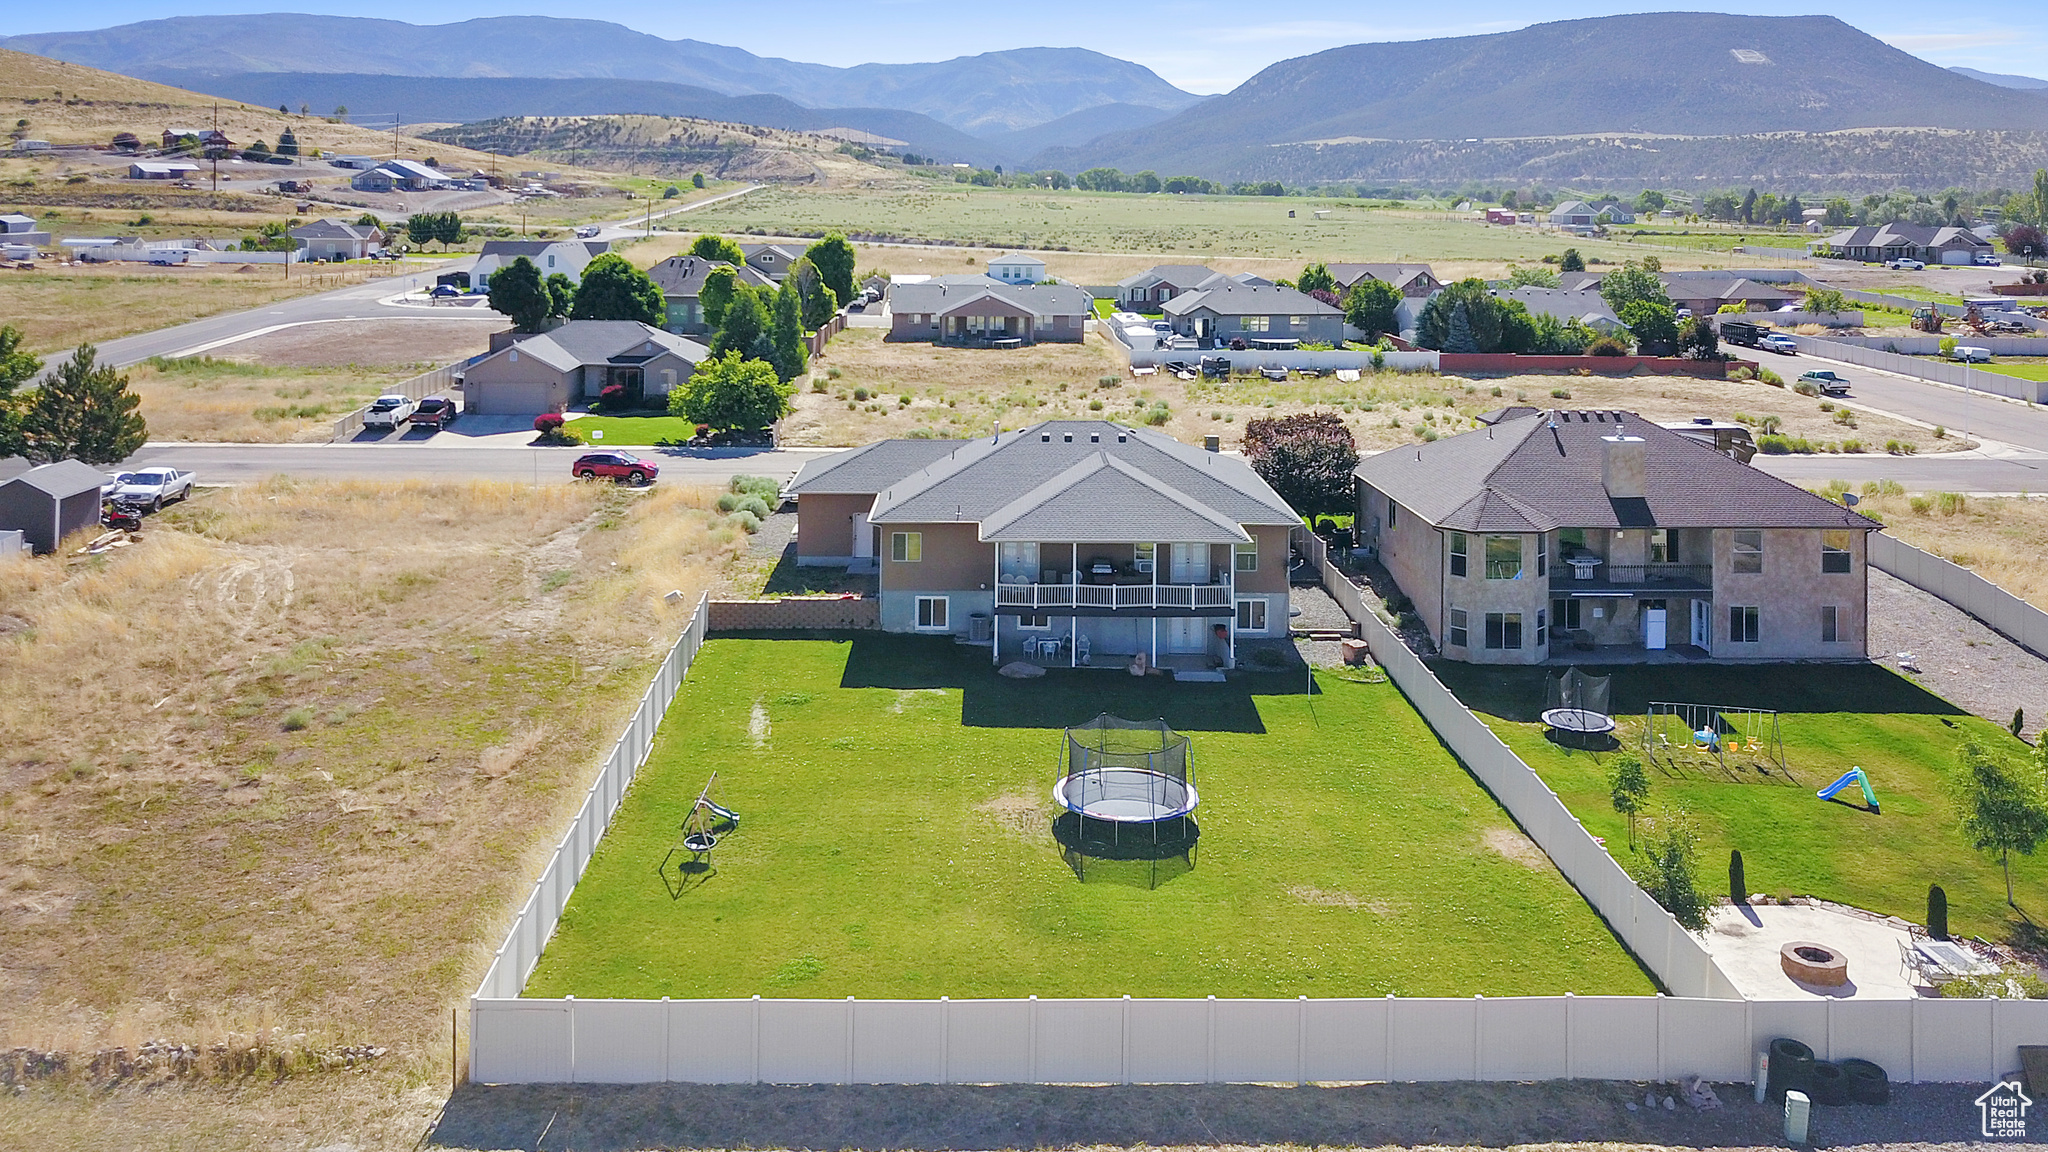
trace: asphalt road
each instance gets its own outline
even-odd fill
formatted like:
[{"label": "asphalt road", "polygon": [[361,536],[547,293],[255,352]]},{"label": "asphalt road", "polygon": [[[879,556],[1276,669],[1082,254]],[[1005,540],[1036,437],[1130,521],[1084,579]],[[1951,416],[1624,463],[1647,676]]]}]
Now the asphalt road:
[{"label": "asphalt road", "polygon": [[1850,394],[1840,400],[1882,412],[2040,452],[2048,452],[2048,410],[1996,396],[1913,379],[1817,357],[1756,352],[1753,357],[1791,382],[1803,372],[1827,368],[1851,382]]},{"label": "asphalt road", "polygon": [[[251,483],[276,475],[332,479],[463,478],[535,483],[569,483],[571,462],[589,448],[537,448],[453,443],[435,436],[403,443],[267,445],[161,445],[146,447],[123,465],[128,469],[158,465],[194,471],[202,484]],[[806,461],[836,449],[747,450],[743,449],[671,450],[637,447],[628,450],[660,465],[660,483],[722,483],[737,472],[787,479]]]}]

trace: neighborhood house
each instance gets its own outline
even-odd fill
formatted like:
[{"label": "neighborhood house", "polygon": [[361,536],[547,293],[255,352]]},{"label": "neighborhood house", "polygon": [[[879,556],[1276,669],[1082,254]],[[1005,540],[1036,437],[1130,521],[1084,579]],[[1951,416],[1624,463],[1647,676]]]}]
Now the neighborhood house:
[{"label": "neighborhood house", "polygon": [[1051,421],[979,440],[886,440],[808,462],[787,487],[798,503],[798,563],[879,570],[881,623],[884,630],[955,635],[991,646],[993,662],[1026,661],[1066,667],[1128,667],[1137,656],[1184,679],[1216,679],[1236,664],[1238,640],[1287,636],[1291,535],[1300,519],[1243,460],[1183,444],[1164,435],[1102,421]]},{"label": "neighborhood house", "polygon": [[1523,663],[1678,658],[1725,661],[1866,658],[1866,539],[1877,523],[1631,413],[1511,408],[1487,415],[1484,429],[1369,457],[1356,468],[1359,539],[1378,556],[1445,658],[1475,663]]},{"label": "neighborhood house", "polygon": [[1051,342],[1076,343],[1083,341],[1093,300],[1086,290],[1066,285],[1006,284],[983,275],[940,276],[921,282],[892,284],[887,294],[890,323],[888,341],[929,341],[940,344],[989,347]]},{"label": "neighborhood house", "polygon": [[543,333],[498,332],[491,336],[491,352],[458,375],[466,414],[523,415],[565,411],[571,404],[599,399],[607,386],[622,386],[627,405],[665,395],[687,379],[710,353],[705,345],[636,321],[567,321]]},{"label": "neighborhood house", "polygon": [[1270,285],[1251,285],[1231,282],[1173,297],[1160,307],[1176,336],[1195,338],[1205,347],[1226,345],[1241,338],[1251,348],[1291,348],[1310,341],[1334,345],[1345,339],[1344,311],[1293,289]]},{"label": "neighborhood house", "polygon": [[1432,266],[1425,264],[1379,264],[1337,263],[1327,266],[1338,287],[1337,294],[1341,298],[1361,280],[1370,279],[1382,281],[1395,287],[1404,298],[1425,300],[1441,288],[1443,284],[1434,276]]},{"label": "neighborhood house", "polygon": [[362,259],[383,250],[384,234],[374,226],[346,223],[330,219],[322,219],[290,230],[289,236],[297,242],[303,259],[321,261]]},{"label": "neighborhood house", "polygon": [[778,284],[786,277],[790,268],[804,257],[805,248],[772,244],[741,244],[741,249],[747,265]]},{"label": "neighborhood house", "polygon": [[527,257],[539,270],[543,278],[556,273],[565,274],[572,283],[579,282],[583,269],[597,256],[609,251],[609,242],[593,240],[486,240],[470,272],[478,285],[487,284],[489,276],[521,256]]},{"label": "neighborhood house", "polygon": [[452,178],[434,168],[418,162],[394,159],[379,162],[375,168],[359,172],[350,182],[352,190],[368,192],[389,192],[401,190],[424,190],[445,187],[451,182]]},{"label": "neighborhood house", "polygon": [[1046,280],[1046,265],[1044,261],[1025,254],[1010,254],[989,260],[988,276],[1006,284],[1031,285]]},{"label": "neighborhood house", "polygon": [[693,255],[679,255],[667,258],[648,269],[648,275],[662,290],[667,308],[663,327],[672,332],[696,336],[710,336],[713,330],[704,317],[700,296],[704,284],[713,270],[720,267],[733,267],[738,284],[751,287],[773,287],[773,282],[750,265],[735,266]]},{"label": "neighborhood house", "polygon": [[1979,253],[1990,254],[1993,250],[1990,242],[1967,228],[1925,226],[1897,222],[1889,224],[1851,228],[1811,243],[1817,254],[1856,261],[1879,262],[1901,259],[1918,260],[1928,264],[1971,265]]}]

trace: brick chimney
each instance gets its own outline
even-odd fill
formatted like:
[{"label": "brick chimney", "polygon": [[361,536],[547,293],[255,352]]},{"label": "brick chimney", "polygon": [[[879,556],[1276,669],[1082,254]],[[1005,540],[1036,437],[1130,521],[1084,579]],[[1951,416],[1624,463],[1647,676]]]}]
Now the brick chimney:
[{"label": "brick chimney", "polygon": [[1629,435],[1618,426],[1616,434],[1602,438],[1602,483],[1607,494],[1614,499],[1643,498],[1646,494],[1646,443],[1643,438]]}]

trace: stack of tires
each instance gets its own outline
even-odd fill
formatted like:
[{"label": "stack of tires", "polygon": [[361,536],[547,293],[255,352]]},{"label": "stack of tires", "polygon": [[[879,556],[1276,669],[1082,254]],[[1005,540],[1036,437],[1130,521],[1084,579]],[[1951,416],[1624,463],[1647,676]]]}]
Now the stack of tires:
[{"label": "stack of tires", "polygon": [[1788,1090],[1804,1093],[1815,1105],[1836,1106],[1855,1104],[1883,1105],[1890,1101],[1889,1079],[1883,1068],[1868,1060],[1852,1059],[1837,1062],[1817,1061],[1808,1045],[1788,1038],[1777,1038],[1770,1043],[1766,1091],[1767,1100],[1782,1103]]}]

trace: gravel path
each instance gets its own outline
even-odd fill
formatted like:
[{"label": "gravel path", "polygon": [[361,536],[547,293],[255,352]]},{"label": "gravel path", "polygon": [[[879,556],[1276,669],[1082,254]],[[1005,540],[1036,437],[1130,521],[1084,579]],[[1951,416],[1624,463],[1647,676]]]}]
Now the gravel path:
[{"label": "gravel path", "polygon": [[1870,572],[1870,657],[1897,670],[1901,653],[1910,653],[1919,674],[1906,673],[1955,704],[2002,725],[2009,723],[2015,708],[2025,709],[2025,732],[2038,735],[2048,718],[2048,662],[1995,632],[1972,617],[1936,597],[1872,568]]},{"label": "gravel path", "polygon": [[[1295,585],[1290,590],[1290,607],[1300,613],[1291,619],[1291,628],[1307,630],[1351,630],[1354,622],[1322,587],[1310,585]],[[1300,638],[1295,641],[1295,646],[1305,661],[1314,666],[1330,667],[1342,664],[1342,644],[1335,641],[1320,641]]]}]

